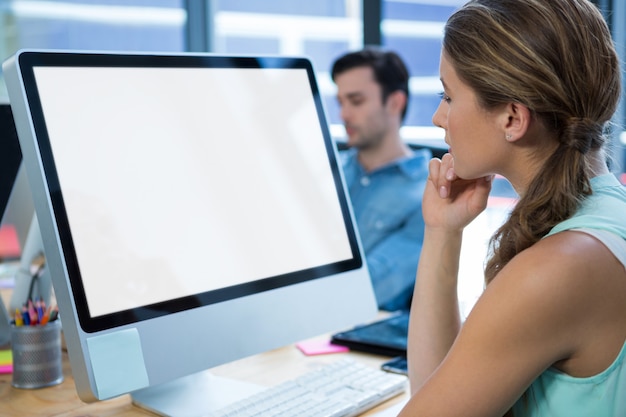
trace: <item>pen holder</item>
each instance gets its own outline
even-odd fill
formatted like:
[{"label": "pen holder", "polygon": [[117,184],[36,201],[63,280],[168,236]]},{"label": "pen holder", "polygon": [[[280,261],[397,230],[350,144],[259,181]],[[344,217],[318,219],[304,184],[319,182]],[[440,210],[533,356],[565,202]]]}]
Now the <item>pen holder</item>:
[{"label": "pen holder", "polygon": [[42,326],[11,326],[11,342],[13,361],[13,368],[12,385],[17,388],[26,388],[30,389],[41,388],[58,384],[63,381],[61,349],[61,322],[57,320]]}]

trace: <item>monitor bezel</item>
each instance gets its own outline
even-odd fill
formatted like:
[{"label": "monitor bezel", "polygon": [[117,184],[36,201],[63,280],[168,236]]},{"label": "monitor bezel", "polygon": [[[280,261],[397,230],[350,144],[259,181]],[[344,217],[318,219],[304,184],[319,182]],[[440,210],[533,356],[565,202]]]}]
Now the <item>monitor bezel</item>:
[{"label": "monitor bezel", "polygon": [[[325,120],[325,114],[311,61],[304,57],[248,56],[231,56],[204,54],[182,54],[172,55],[121,53],[114,54],[87,52],[24,52],[19,55],[19,69],[23,82],[46,185],[64,259],[80,326],[87,333],[93,333],[196,308],[344,272],[361,268],[363,263],[347,198],[342,185],[342,177],[336,156],[336,149]],[[306,70],[322,132],[348,239],[352,254],[351,259],[272,277],[268,277],[251,282],[99,316],[91,316],[65,206],[49,138],[34,71],[38,67],[108,67],[211,68],[293,68]]]}]

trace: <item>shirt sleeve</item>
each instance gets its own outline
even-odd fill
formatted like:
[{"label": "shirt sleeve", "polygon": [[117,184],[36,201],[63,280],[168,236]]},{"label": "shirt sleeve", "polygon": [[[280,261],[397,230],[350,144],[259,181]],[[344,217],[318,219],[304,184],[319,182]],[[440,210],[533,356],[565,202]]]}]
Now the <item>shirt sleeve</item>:
[{"label": "shirt sleeve", "polygon": [[420,204],[402,226],[372,247],[366,257],[369,270],[376,295],[379,308],[389,311],[408,310],[410,306],[419,258],[422,246],[424,231],[424,223]]}]

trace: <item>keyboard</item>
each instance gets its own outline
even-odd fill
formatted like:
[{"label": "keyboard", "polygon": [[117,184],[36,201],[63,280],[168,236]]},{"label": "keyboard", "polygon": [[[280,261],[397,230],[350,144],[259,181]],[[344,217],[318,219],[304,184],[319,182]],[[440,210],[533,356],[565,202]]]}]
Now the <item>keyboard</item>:
[{"label": "keyboard", "polygon": [[207,417],[350,417],[358,415],[405,391],[408,385],[408,378],[403,375],[390,373],[361,364],[349,359],[343,359],[308,372],[301,376],[267,389],[219,410],[210,413]]}]

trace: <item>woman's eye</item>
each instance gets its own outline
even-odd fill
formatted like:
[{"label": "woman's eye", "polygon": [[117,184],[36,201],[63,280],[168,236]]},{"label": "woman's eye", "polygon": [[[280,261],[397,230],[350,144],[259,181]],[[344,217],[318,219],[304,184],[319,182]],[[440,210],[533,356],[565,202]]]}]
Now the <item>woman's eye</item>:
[{"label": "woman's eye", "polygon": [[445,94],[444,92],[440,92],[439,95],[440,99],[448,103],[450,102],[450,97]]}]

